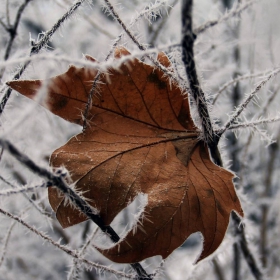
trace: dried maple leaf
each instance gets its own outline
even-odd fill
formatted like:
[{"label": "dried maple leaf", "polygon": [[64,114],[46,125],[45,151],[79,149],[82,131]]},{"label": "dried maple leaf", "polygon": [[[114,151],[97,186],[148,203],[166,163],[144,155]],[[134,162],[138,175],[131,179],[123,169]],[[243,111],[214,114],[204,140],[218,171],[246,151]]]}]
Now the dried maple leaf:
[{"label": "dried maple leaf", "polygon": [[[94,97],[89,115],[90,124],[83,133],[73,137],[63,146],[55,151],[51,157],[51,165],[55,167],[64,166],[69,170],[73,181],[89,200],[89,203],[100,211],[100,215],[106,224],[110,224],[116,215],[130,203],[140,192],[147,195],[147,204],[133,230],[129,231],[125,237],[109,249],[100,250],[106,257],[116,262],[125,262],[134,263],[155,255],[160,255],[165,258],[194,232],[201,232],[204,238],[203,250],[198,260],[201,260],[215,251],[222,241],[228,225],[230,213],[233,209],[242,216],[242,210],[232,182],[233,175],[228,171],[215,165],[210,159],[207,147],[198,138],[199,132],[191,119],[187,97],[183,95],[175,82],[170,82],[160,70],[144,63],[136,58],[129,62],[121,64],[120,70],[109,70],[110,82],[103,75],[100,79],[99,94]],[[67,72],[48,81],[48,97],[43,105],[53,113],[71,122],[82,124],[82,116],[93,81],[98,71],[71,66]],[[64,203],[64,197],[54,188],[49,188],[49,200],[63,228],[85,221],[86,217],[77,210]],[[9,86],[30,98],[34,98],[43,81],[11,81]],[[164,54],[160,53],[157,60],[165,66],[169,66],[170,62]],[[122,47],[116,51],[115,57],[130,54]]]}]

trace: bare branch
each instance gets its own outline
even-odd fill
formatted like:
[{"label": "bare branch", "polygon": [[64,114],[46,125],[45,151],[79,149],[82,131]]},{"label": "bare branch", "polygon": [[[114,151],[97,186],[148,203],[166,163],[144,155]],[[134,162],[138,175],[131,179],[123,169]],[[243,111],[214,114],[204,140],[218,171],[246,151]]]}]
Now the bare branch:
[{"label": "bare branch", "polygon": [[8,230],[5,238],[3,243],[2,254],[0,260],[0,268],[2,264],[3,264],[7,250],[8,243],[11,235],[12,230],[16,223],[17,222],[13,221],[10,226]]},{"label": "bare branch", "polygon": [[239,238],[239,244],[245,258],[250,269],[256,280],[263,280],[266,278],[264,277],[265,273],[258,266],[258,265],[250,249],[245,235],[245,231],[243,225],[242,227],[240,219],[235,212],[232,212],[231,218],[232,217],[234,222],[237,235]]}]

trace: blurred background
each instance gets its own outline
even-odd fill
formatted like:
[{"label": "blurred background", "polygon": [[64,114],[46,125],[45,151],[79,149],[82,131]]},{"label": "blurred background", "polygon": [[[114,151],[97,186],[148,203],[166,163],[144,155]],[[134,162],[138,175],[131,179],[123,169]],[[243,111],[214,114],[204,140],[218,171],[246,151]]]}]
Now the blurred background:
[{"label": "blurred background", "polygon": [[[195,46],[195,58],[202,88],[205,92],[216,129],[223,126],[234,110],[255,87],[280,65],[280,0],[261,1],[231,0],[194,0],[193,15],[194,29],[216,19],[227,19],[198,34]],[[245,213],[244,224],[249,246],[260,267],[264,269],[269,279],[280,279],[280,269],[279,168],[279,150],[280,128],[279,123],[280,75],[271,79],[259,92],[240,117],[236,125],[246,123],[227,132],[220,143],[225,166],[236,174],[235,185]],[[87,0],[58,30],[40,54],[48,55],[48,59],[35,59],[28,67],[20,79],[46,79],[66,71],[71,63],[82,59],[87,53],[102,63],[123,30],[108,11],[101,0]],[[66,254],[10,218],[0,215],[0,279],[6,280],[23,279],[106,279],[117,278],[113,274],[90,269],[76,263]],[[27,0],[1,0],[0,5],[0,88],[1,100],[7,90],[5,83],[13,78],[14,74],[29,55],[32,43],[41,39],[73,4],[71,0],[33,0],[24,7],[16,30],[12,31],[21,7]],[[0,137],[9,140],[24,153],[41,166],[47,167],[50,154],[82,129],[78,126],[67,122],[53,115],[35,103],[13,91],[0,119]],[[202,236],[198,233],[194,234],[163,263],[160,257],[153,257],[142,262],[144,268],[151,274],[158,268],[158,279],[178,280],[185,279],[220,279],[255,279],[239,248],[235,227],[230,223],[227,234],[220,248],[210,257],[197,265],[193,265],[202,248]],[[121,0],[112,1],[121,18],[137,39],[149,49],[165,51],[172,62],[181,87],[187,91],[186,77],[181,59],[181,0],[170,0]],[[130,266],[111,263],[95,250],[92,244],[97,244],[103,240],[95,225],[89,221],[63,230],[57,221],[48,202],[46,189],[38,188],[35,192],[8,196],[0,196],[0,207],[17,216],[47,235],[54,241],[78,251],[91,237],[92,243],[85,251],[85,257],[97,263],[128,273],[132,272]],[[0,159],[0,191],[17,186],[34,186],[43,183],[41,179],[21,165],[7,153],[2,151]],[[126,225],[133,222],[133,218],[141,202],[135,200],[130,207],[119,214],[112,226],[118,233],[122,233]],[[117,45],[124,45],[132,52],[139,52],[138,48],[125,34]],[[195,106],[191,100],[193,116],[199,125]],[[239,13],[230,14],[252,2],[249,6]],[[268,119],[269,123],[254,125],[264,119]]]}]

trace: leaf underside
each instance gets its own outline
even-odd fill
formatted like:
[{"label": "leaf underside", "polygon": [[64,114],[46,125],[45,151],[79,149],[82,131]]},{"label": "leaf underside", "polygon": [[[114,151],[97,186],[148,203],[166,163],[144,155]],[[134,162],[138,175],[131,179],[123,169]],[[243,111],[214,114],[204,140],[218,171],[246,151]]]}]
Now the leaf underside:
[{"label": "leaf underside", "polygon": [[[204,238],[203,250],[198,260],[204,259],[216,250],[223,240],[229,221],[232,209],[242,216],[243,212],[232,182],[233,174],[226,170],[215,165],[211,160],[206,145],[198,139],[199,133],[191,118],[187,96],[182,94],[176,83],[167,79],[162,71],[138,60],[134,59],[122,64],[118,70],[110,69],[107,75],[101,75],[98,85],[98,92],[94,96],[88,118],[89,123],[85,131],[73,137],[63,146],[52,153],[50,164],[54,167],[64,166],[69,170],[72,180],[94,208],[98,209],[102,218],[106,224],[110,224],[117,214],[127,206],[140,193],[147,194],[148,201],[133,230],[129,231],[118,243],[107,249],[99,249],[105,256],[113,261],[123,263],[134,263],[155,255],[161,255],[164,259],[178,247],[194,232],[201,232]],[[97,70],[78,68],[71,66],[66,73],[48,80],[48,92],[46,100],[41,104],[52,112],[68,121],[82,125],[83,121],[83,114],[93,82],[97,74]],[[49,191],[49,201],[63,227],[68,227],[86,220],[86,216],[82,214],[76,209],[64,203],[64,197],[53,186]],[[31,99],[35,97],[43,82],[38,80],[32,81],[11,81],[8,85]],[[171,64],[165,54],[160,53],[157,60],[167,68]],[[115,54],[116,59],[129,53],[125,48],[118,48]]]}]

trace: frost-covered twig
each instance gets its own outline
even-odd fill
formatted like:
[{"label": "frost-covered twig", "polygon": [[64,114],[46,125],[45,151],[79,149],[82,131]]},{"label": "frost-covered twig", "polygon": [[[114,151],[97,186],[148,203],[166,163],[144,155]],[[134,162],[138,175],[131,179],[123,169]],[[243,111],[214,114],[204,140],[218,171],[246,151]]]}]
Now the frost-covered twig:
[{"label": "frost-covered twig", "polygon": [[[92,234],[88,237],[86,242],[85,243],[79,251],[78,253],[79,257],[83,257],[85,253],[86,250],[92,241],[97,231],[97,227],[96,230],[94,230]],[[74,280],[77,273],[77,268],[79,263],[77,259],[73,259],[73,263],[69,272],[67,279],[69,280],[73,279]]]},{"label": "frost-covered twig", "polygon": [[279,67],[270,74],[267,78],[260,82],[256,88],[252,91],[236,109],[234,113],[231,117],[229,121],[224,125],[224,127],[219,130],[217,134],[220,138],[224,132],[228,130],[231,125],[236,121],[239,116],[247,106],[250,102],[262,88],[266,85],[268,81],[277,75],[280,71],[280,67]]},{"label": "frost-covered twig", "polygon": [[[120,238],[110,225],[105,225],[102,219],[98,214],[96,209],[94,209],[72,189],[67,185],[62,175],[56,175],[44,168],[40,167],[25,155],[19,152],[9,141],[0,139],[0,145],[9,152],[9,153],[33,172],[38,175],[46,179],[48,186],[54,186],[58,188],[71,202],[71,203],[97,225],[105,234],[107,234],[114,243],[119,242]],[[131,265],[138,275],[140,280],[142,279],[151,280],[151,278],[142,267],[139,263],[133,263]]]},{"label": "frost-covered twig", "polygon": [[5,191],[0,191],[0,196],[8,196],[14,194],[22,193],[26,199],[30,202],[33,207],[43,215],[50,217],[50,214],[45,211],[36,204],[26,193],[26,192],[31,191],[33,192],[36,189],[42,187],[47,187],[46,184],[41,185],[37,186],[29,187],[16,187],[9,182],[4,178],[1,176],[0,175],[0,180],[1,180],[12,188],[13,189],[3,190]]},{"label": "frost-covered twig", "polygon": [[280,120],[280,116],[279,116],[271,118],[263,119],[262,118],[255,121],[248,122],[237,124],[233,124],[227,129],[229,130],[233,130],[243,128],[247,128],[254,127],[260,125],[272,123],[279,122]]},{"label": "frost-covered twig", "polygon": [[134,279],[137,278],[133,275],[129,275],[119,271],[117,271],[106,266],[101,265],[88,260],[79,256],[76,251],[72,250],[66,246],[64,246],[53,240],[45,234],[44,233],[39,231],[34,227],[28,224],[20,218],[0,208],[0,213],[10,218],[19,223],[35,234],[43,239],[57,248],[61,250],[73,258],[77,259],[82,263],[83,263],[87,266],[96,268],[96,269],[108,272],[120,277],[122,277],[130,279]]},{"label": "frost-covered twig", "polygon": [[230,11],[224,15],[220,18],[216,20],[209,21],[195,29],[194,28],[194,33],[197,35],[202,33],[206,31],[208,29],[229,19],[230,19],[238,15],[252,5],[258,1],[254,0],[252,1],[250,1],[244,4],[240,4],[236,6],[236,8]]},{"label": "frost-covered twig", "polygon": [[[82,3],[86,1],[87,0],[79,0],[74,3],[70,8],[53,26],[50,30],[45,33],[43,37],[39,40],[39,42],[33,44],[30,51],[30,56],[39,53],[40,50],[47,45],[49,41],[53,35],[59,28],[82,4]],[[8,101],[11,94],[12,90],[11,88],[8,88],[5,93],[2,99],[0,106],[0,116],[2,114],[7,102]],[[24,63],[16,73],[13,78],[13,80],[15,80],[19,79],[27,67],[30,63],[30,62],[26,61],[28,62]]]},{"label": "frost-covered twig", "polygon": [[34,192],[36,189],[41,188],[47,188],[47,184],[46,183],[42,183],[44,184],[33,186],[22,187],[18,187],[11,189],[1,190],[0,192],[0,196],[9,196],[22,193],[23,194],[29,192]]},{"label": "frost-covered twig", "polygon": [[174,0],[174,1],[170,6],[167,11],[165,16],[161,21],[159,25],[157,26],[156,30],[154,30],[152,35],[150,39],[149,40],[149,44],[153,46],[157,38],[160,33],[161,29],[162,30],[166,23],[170,13],[175,5],[177,4],[179,0]]},{"label": "frost-covered twig", "polygon": [[0,260],[0,268],[1,266],[2,265],[5,258],[6,253],[8,244],[11,234],[12,230],[16,223],[17,222],[13,221],[12,222],[7,232],[6,236],[4,240],[3,245],[1,252],[2,254]]},{"label": "frost-covered twig", "polygon": [[223,85],[220,88],[213,100],[212,104],[214,105],[219,97],[223,91],[227,89],[228,87],[237,83],[240,81],[248,79],[252,79],[254,78],[263,76],[267,74],[267,72],[265,73],[261,72],[263,73],[249,74],[243,75],[236,78],[228,82],[227,82]]}]

